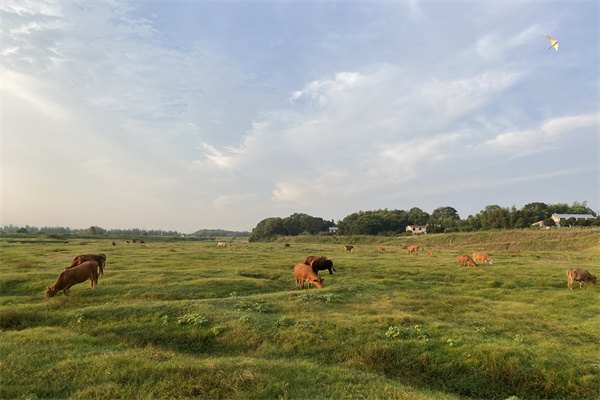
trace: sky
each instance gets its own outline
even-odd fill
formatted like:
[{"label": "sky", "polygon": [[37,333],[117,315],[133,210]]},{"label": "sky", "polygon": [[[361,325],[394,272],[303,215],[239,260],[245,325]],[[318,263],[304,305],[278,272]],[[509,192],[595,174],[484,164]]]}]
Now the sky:
[{"label": "sky", "polygon": [[[1,136],[0,225],[162,229],[190,233],[200,229],[252,230],[262,219],[301,213],[336,221],[358,211],[420,208],[429,213],[439,207],[454,206],[463,220],[490,205],[520,208],[530,202],[563,203],[583,202],[600,212],[599,5],[597,1],[556,2],[524,1],[385,1],[330,2],[310,1],[274,2],[3,0],[0,4],[1,43],[0,116]],[[549,48],[546,33],[559,40],[559,51]]]}]

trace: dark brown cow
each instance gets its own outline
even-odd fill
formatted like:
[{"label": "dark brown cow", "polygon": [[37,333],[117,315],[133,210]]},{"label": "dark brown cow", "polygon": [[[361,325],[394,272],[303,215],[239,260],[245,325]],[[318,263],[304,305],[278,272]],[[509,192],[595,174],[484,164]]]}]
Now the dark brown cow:
[{"label": "dark brown cow", "polygon": [[304,289],[304,283],[307,282],[309,289],[311,283],[315,285],[319,288],[323,288],[324,279],[320,278],[312,269],[311,266],[301,263],[294,265],[295,288],[299,288]]},{"label": "dark brown cow", "polygon": [[76,266],[81,264],[86,261],[95,261],[98,263],[99,269],[100,274],[103,274],[103,271],[106,260],[106,255],[101,253],[102,254],[89,254],[79,255],[75,257],[69,266],[64,269],[68,269]]},{"label": "dark brown cow", "polygon": [[473,259],[470,256],[466,255],[460,255],[456,257],[456,259],[457,263],[463,265],[463,266],[467,266],[469,265],[474,267],[478,266],[477,265]]},{"label": "dark brown cow", "polygon": [[336,271],[333,265],[333,261],[324,256],[308,256],[304,263],[310,266],[317,275],[319,270],[328,270],[332,276],[332,270]]},{"label": "dark brown cow", "polygon": [[586,270],[581,268],[570,268],[565,271],[566,272],[568,288],[572,290],[572,285],[574,281],[578,281],[581,289],[582,283],[587,282],[591,282],[596,285],[597,278]]},{"label": "dark brown cow", "polygon": [[352,245],[345,245],[345,250],[348,251],[353,251],[354,246]]},{"label": "dark brown cow", "polygon": [[52,286],[47,288],[44,293],[46,297],[53,297],[57,292],[62,290],[66,297],[68,294],[69,290],[73,285],[84,282],[90,278],[91,284],[91,288],[94,289],[97,287],[98,277],[98,272],[99,264],[95,261],[86,261],[78,265],[62,271],[57,280]]}]

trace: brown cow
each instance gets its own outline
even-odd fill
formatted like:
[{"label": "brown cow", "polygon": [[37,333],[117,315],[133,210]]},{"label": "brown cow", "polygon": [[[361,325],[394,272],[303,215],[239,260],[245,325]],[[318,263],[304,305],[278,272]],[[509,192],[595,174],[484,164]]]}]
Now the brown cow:
[{"label": "brown cow", "polygon": [[378,251],[384,253],[382,252],[386,252],[386,248],[382,246],[380,246],[379,248],[378,246]]},{"label": "brown cow", "polygon": [[462,265],[465,266],[472,265],[470,266],[476,267],[477,265],[473,259],[470,256],[466,255],[460,255],[456,257],[456,261],[457,263]]},{"label": "brown cow", "polygon": [[98,263],[99,269],[100,274],[103,274],[103,270],[106,260],[106,255],[101,253],[102,254],[91,254],[79,255],[75,257],[69,266],[64,269],[72,268],[76,266],[81,264],[86,261],[94,261]]},{"label": "brown cow", "polygon": [[578,281],[580,285],[580,290],[582,286],[582,283],[587,282],[591,282],[596,285],[597,278],[586,270],[581,268],[570,268],[565,271],[566,272],[568,288],[572,290],[573,281]]},{"label": "brown cow", "polygon": [[46,297],[53,297],[57,292],[62,290],[67,297],[69,290],[73,285],[84,282],[90,278],[91,284],[91,288],[94,289],[97,287],[98,277],[98,272],[99,264],[95,261],[86,261],[78,265],[64,270],[63,270],[55,283],[51,287],[47,287],[44,293]]},{"label": "brown cow", "polygon": [[418,255],[418,251],[424,249],[420,246],[416,245],[407,245],[402,248],[406,250],[410,254]]},{"label": "brown cow", "polygon": [[304,283],[307,282],[309,289],[311,283],[315,285],[319,288],[323,288],[324,279],[318,277],[316,273],[312,270],[311,266],[301,263],[294,265],[295,288],[299,288],[301,283],[301,289],[304,289]]},{"label": "brown cow", "polygon": [[428,256],[433,256],[434,254],[434,250],[432,249],[428,249],[427,252]]},{"label": "brown cow", "polygon": [[475,262],[486,263],[493,264],[493,259],[492,259],[485,253],[478,252],[474,252],[472,257]]},{"label": "brown cow", "polygon": [[345,250],[348,251],[353,251],[354,246],[352,245],[345,245]]}]

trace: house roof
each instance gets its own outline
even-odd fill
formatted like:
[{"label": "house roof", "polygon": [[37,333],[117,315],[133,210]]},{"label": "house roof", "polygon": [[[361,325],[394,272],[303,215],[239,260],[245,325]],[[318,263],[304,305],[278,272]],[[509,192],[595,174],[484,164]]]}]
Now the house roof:
[{"label": "house roof", "polygon": [[553,216],[551,217],[556,218],[564,219],[573,218],[597,218],[590,214],[555,214],[557,213],[551,215]]}]

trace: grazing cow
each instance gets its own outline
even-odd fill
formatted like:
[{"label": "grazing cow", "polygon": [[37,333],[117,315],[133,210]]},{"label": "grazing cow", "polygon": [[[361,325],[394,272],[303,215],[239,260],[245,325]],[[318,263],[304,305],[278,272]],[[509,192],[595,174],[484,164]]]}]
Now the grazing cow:
[{"label": "grazing cow", "polygon": [[311,283],[315,285],[319,288],[323,288],[324,279],[320,278],[312,269],[311,266],[301,263],[294,265],[295,288],[299,288],[304,289],[304,283],[307,282],[309,289]]},{"label": "grazing cow", "polygon": [[466,266],[470,265],[471,266],[476,267],[477,265],[473,259],[470,256],[466,255],[460,255],[456,257],[456,262],[461,265]]},{"label": "grazing cow", "polygon": [[578,281],[581,289],[582,283],[587,282],[591,282],[596,285],[597,278],[586,270],[582,268],[570,268],[566,270],[568,288],[572,290],[573,281]]},{"label": "grazing cow", "polygon": [[287,248],[290,247],[290,243],[285,243],[284,246],[285,247]]},{"label": "grazing cow", "polygon": [[386,248],[384,247],[380,247],[382,246],[378,247],[378,251],[381,252],[386,252]]},{"label": "grazing cow", "polygon": [[345,245],[345,250],[348,251],[353,251],[354,246],[352,245]]},{"label": "grazing cow", "polygon": [[319,270],[328,270],[332,276],[332,270],[337,272],[333,266],[333,261],[323,256],[320,257],[316,256],[310,256],[305,260],[305,264],[311,266],[312,269],[317,275]]},{"label": "grazing cow", "polygon": [[421,248],[423,247],[416,245],[407,245],[402,248],[406,250],[407,250],[408,254],[411,254],[418,255],[418,251],[423,249]]},{"label": "grazing cow", "polygon": [[218,248],[224,248],[228,245],[226,243],[222,242],[218,242],[217,245]]},{"label": "grazing cow", "polygon": [[434,252],[434,250],[432,249],[428,249],[427,252],[428,256],[433,256]]},{"label": "grazing cow", "polygon": [[99,267],[100,274],[103,274],[103,270],[105,265],[106,259],[106,255],[101,253],[102,254],[91,254],[79,255],[74,258],[70,265],[64,269],[69,269],[81,264],[86,261],[96,261]]},{"label": "grazing cow", "polygon": [[116,245],[115,241],[112,241],[112,245],[115,246],[116,246]]},{"label": "grazing cow", "polygon": [[490,258],[486,253],[474,252],[472,257],[475,262],[484,263],[489,263],[490,265],[493,264],[493,259]]},{"label": "grazing cow", "polygon": [[143,240],[138,241],[143,244],[145,244],[145,241]]},{"label": "grazing cow", "polygon": [[67,297],[69,290],[73,285],[84,282],[90,278],[91,284],[91,288],[94,289],[97,287],[98,277],[98,272],[99,264],[95,261],[86,261],[78,265],[64,270],[63,270],[52,287],[47,287],[44,293],[46,297],[53,297],[57,292],[62,290]]}]

